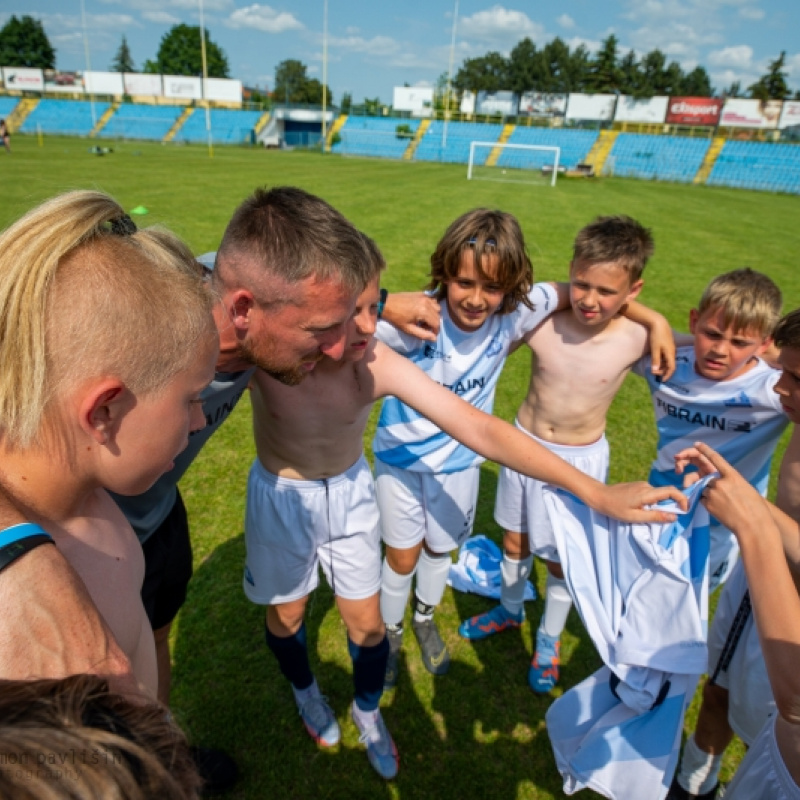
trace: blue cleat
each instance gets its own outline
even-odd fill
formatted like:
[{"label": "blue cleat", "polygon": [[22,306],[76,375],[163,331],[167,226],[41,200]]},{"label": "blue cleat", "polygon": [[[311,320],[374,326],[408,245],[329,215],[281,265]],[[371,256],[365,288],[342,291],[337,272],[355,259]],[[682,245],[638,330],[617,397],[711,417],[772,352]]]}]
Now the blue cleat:
[{"label": "blue cleat", "polygon": [[298,707],[301,718],[310,736],[320,745],[324,747],[333,747],[340,741],[340,728],[332,711],[325,698],[318,693],[308,698],[302,705]]},{"label": "blue cleat", "polygon": [[399,758],[397,750],[392,738],[388,731],[379,710],[374,723],[369,727],[362,728],[357,716],[351,707],[351,716],[360,733],[359,741],[366,746],[368,760],[377,773],[383,778],[389,780],[396,776],[399,768]]},{"label": "blue cleat", "polygon": [[541,628],[537,631],[536,640],[536,650],[528,674],[528,681],[532,690],[538,693],[548,693],[554,688],[559,678],[560,650],[560,641],[558,637],[549,637]]},{"label": "blue cleat", "polygon": [[471,640],[482,640],[502,631],[519,628],[525,618],[524,611],[516,615],[511,613],[503,605],[498,605],[489,611],[466,620],[459,626],[458,633],[463,638]]}]

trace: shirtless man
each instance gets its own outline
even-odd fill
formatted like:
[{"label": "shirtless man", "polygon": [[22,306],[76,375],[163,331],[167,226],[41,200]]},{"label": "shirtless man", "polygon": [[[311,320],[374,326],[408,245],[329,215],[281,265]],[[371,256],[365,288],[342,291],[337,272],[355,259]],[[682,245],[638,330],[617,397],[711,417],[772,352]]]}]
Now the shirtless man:
[{"label": "shirtless man", "polygon": [[[542,445],[598,481],[606,480],[608,467],[608,445],[604,435],[607,410],[629,370],[648,350],[648,329],[619,314],[625,305],[640,293],[642,285],[641,273],[654,248],[650,232],[628,217],[601,217],[580,231],[576,238],[570,272],[570,309],[552,315],[524,339],[535,355],[528,393],[517,414],[517,426]],[[534,692],[549,692],[558,681],[560,639],[572,602],[561,571],[553,533],[542,499],[542,483],[503,468],[499,479],[495,509],[495,521],[505,529],[500,605],[463,623],[458,632],[467,639],[480,640],[500,631],[518,627],[524,619],[523,599],[526,580],[532,569],[533,553],[546,561],[548,572],[545,612],[537,632],[535,653],[527,676]]]},{"label": "shirtless man", "polygon": [[591,505],[613,509],[610,514],[643,519],[661,518],[660,512],[630,511],[657,497],[644,485],[609,488],[578,471],[506,423],[471,406],[449,390],[435,383],[412,363],[373,338],[377,316],[381,259],[373,244],[374,275],[358,299],[355,312],[348,325],[345,352],[340,362],[324,357],[301,384],[292,388],[259,370],[254,376],[254,425],[258,457],[250,473],[245,530],[247,557],[243,587],[250,600],[266,606],[266,640],[293,689],[304,726],[318,743],[328,746],[338,743],[341,734],[335,716],[321,694],[309,666],[303,617],[309,594],[317,586],[317,567],[320,562],[334,591],[338,607],[347,628],[354,675],[355,699],[351,711],[372,766],[386,779],[397,773],[397,752],[378,710],[389,647],[379,609],[380,557],[377,509],[370,472],[363,455],[363,434],[374,401],[392,394],[438,424],[444,431],[486,457],[574,492]]}]

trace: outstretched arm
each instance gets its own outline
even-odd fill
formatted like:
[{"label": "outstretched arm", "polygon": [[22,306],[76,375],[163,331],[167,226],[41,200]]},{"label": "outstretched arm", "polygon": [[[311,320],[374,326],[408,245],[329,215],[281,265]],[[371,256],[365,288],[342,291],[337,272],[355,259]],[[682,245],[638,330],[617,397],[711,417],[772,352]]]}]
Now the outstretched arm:
[{"label": "outstretched arm", "polygon": [[707,509],[735,534],[739,543],[759,635],[771,685],[779,713],[785,721],[794,725],[800,725],[800,673],[797,668],[800,651],[800,600],[784,556],[781,535],[768,503],[746,480],[717,453],[706,445],[698,443],[697,450],[720,475],[704,489],[703,497]]},{"label": "outstretched arm", "polygon": [[627,305],[623,312],[626,317],[648,329],[652,365],[651,370],[654,375],[660,375],[663,380],[670,378],[675,370],[675,356],[676,346],[671,327],[664,316],[632,299]]},{"label": "outstretched arm", "polygon": [[528,476],[553,484],[573,493],[589,505],[610,516],[630,522],[671,521],[674,516],[643,507],[671,497],[685,506],[685,497],[674,487],[654,488],[645,483],[621,484],[611,487],[601,483],[579,471],[519,430],[505,421],[477,409],[435,382],[410,362],[377,341],[371,366],[378,396],[394,395],[439,426],[443,431],[483,456]]},{"label": "outstretched arm", "polygon": [[388,293],[381,317],[400,330],[406,333],[427,341],[436,341],[440,322],[440,309],[439,302],[423,292]]}]

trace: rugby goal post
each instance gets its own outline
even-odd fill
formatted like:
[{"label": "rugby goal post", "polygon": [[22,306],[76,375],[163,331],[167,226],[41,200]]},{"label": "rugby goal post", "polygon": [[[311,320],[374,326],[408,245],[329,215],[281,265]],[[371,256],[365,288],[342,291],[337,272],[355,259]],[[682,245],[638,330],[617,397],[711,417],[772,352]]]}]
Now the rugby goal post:
[{"label": "rugby goal post", "polygon": [[467,180],[477,179],[523,183],[547,183],[555,187],[559,170],[564,171],[559,166],[561,151],[560,147],[551,146],[490,142],[471,141],[470,146]]}]

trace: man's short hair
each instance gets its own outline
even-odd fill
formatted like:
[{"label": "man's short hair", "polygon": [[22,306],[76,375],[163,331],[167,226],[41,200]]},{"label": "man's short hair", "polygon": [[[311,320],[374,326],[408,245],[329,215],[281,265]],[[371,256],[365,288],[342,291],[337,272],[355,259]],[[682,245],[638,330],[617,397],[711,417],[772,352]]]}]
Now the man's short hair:
[{"label": "man's short hair", "polygon": [[651,231],[632,218],[624,215],[599,217],[579,231],[573,244],[573,262],[583,261],[590,264],[603,263],[614,263],[627,271],[631,285],[640,279],[647,262],[654,252],[654,244]]},{"label": "man's short hair", "polygon": [[796,309],[783,317],[779,322],[775,329],[774,338],[775,345],[781,349],[787,347],[800,350],[800,309]]},{"label": "man's short hair", "polygon": [[285,284],[294,284],[309,278],[340,283],[349,291],[357,293],[363,290],[370,278],[370,255],[361,234],[343,215],[322,199],[296,187],[285,186],[268,189],[259,188],[237,208],[225,231],[218,253],[213,280],[230,289],[237,282],[247,287],[260,305],[268,306],[284,300],[270,283],[270,277],[277,278]]},{"label": "man's short hair", "polygon": [[709,311],[721,312],[723,325],[737,331],[750,331],[766,338],[772,335],[780,316],[782,303],[782,296],[779,288],[769,277],[750,268],[741,268],[715,277],[706,288],[701,297],[697,310],[700,317]]}]

